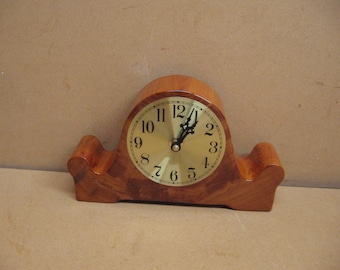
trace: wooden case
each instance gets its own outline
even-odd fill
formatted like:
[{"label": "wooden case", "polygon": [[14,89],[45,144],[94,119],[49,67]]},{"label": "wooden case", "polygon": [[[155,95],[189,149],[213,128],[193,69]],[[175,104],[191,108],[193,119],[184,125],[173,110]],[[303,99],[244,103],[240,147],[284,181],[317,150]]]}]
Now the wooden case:
[{"label": "wooden case", "polygon": [[[134,201],[143,202],[171,203],[176,204],[214,206],[221,206],[239,210],[271,211],[277,186],[281,183],[284,177],[284,171],[274,147],[269,143],[259,143],[248,156],[242,157],[234,153],[229,128],[223,111],[222,104],[216,92],[204,83],[194,78],[180,75],[173,75],[159,78],[151,82],[141,90],[134,103],[123,128],[118,148],[112,151],[106,151],[96,137],[87,135],[82,138],[68,162],[68,168],[74,179],[75,185],[76,198],[81,201],[102,202]],[[218,117],[223,125],[226,137],[226,145],[224,157],[216,170],[204,180],[188,186],[176,187],[162,185],[151,181],[141,174],[129,158],[126,141],[127,131],[135,114],[145,105],[157,99],[171,96],[185,96],[205,103]]]}]

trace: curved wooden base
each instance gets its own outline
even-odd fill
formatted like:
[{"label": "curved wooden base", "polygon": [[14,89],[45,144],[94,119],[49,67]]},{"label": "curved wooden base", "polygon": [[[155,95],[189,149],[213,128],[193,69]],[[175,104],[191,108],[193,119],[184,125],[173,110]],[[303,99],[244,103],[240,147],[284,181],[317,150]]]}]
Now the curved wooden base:
[{"label": "curved wooden base", "polygon": [[126,159],[118,150],[106,151],[95,136],[84,136],[81,140],[68,162],[68,168],[74,179],[77,199],[82,201],[101,202],[136,201],[159,202],[168,203],[225,206],[237,210],[271,211],[277,186],[281,183],[284,177],[284,171],[274,148],[270,143],[263,143],[256,145],[251,153],[246,157],[234,156],[236,163],[236,167],[231,169],[227,159],[222,161],[220,172],[214,180],[205,181],[186,187],[166,187],[145,179],[135,178],[136,172],[130,170],[126,164]]}]

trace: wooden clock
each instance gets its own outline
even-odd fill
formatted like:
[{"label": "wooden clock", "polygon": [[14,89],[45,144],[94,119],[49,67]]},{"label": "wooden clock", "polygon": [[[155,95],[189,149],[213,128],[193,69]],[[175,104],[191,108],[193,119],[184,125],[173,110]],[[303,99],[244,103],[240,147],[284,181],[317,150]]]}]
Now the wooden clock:
[{"label": "wooden clock", "polygon": [[132,201],[211,206],[220,206],[240,210],[270,211],[272,207],[277,186],[283,181],[284,171],[274,147],[268,143],[259,143],[248,156],[242,157],[234,153],[229,130],[219,97],[214,90],[204,83],[192,77],[177,75],[158,78],[147,85],[138,94],[122,130],[118,149],[107,152],[95,136],[83,136],[68,162],[68,168],[74,179],[76,198],[81,201],[104,202]]}]

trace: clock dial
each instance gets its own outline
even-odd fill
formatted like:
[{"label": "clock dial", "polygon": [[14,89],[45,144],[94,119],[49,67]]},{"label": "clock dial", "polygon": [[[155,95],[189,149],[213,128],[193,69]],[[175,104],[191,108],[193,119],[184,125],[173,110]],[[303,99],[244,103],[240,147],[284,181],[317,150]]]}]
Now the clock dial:
[{"label": "clock dial", "polygon": [[213,111],[201,102],[185,97],[166,97],[152,102],[147,105],[138,112],[134,117],[128,130],[127,142],[129,155],[132,161],[139,171],[149,179],[160,184],[171,186],[184,186],[193,184],[201,181],[211,174],[219,165],[224,155],[225,149],[225,135],[223,127],[220,121]]}]

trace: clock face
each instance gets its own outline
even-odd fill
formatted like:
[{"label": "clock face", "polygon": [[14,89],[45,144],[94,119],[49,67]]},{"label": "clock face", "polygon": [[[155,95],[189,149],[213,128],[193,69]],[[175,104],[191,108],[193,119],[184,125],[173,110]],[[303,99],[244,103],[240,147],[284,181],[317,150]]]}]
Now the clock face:
[{"label": "clock face", "polygon": [[168,97],[159,99],[150,103],[141,109],[134,117],[128,129],[127,144],[129,155],[133,163],[142,174],[149,179],[160,184],[170,186],[185,186],[193,184],[203,180],[214,172],[220,163],[224,155],[225,149],[225,135],[223,127],[220,121],[213,111],[201,102],[185,97],[179,97]]}]

